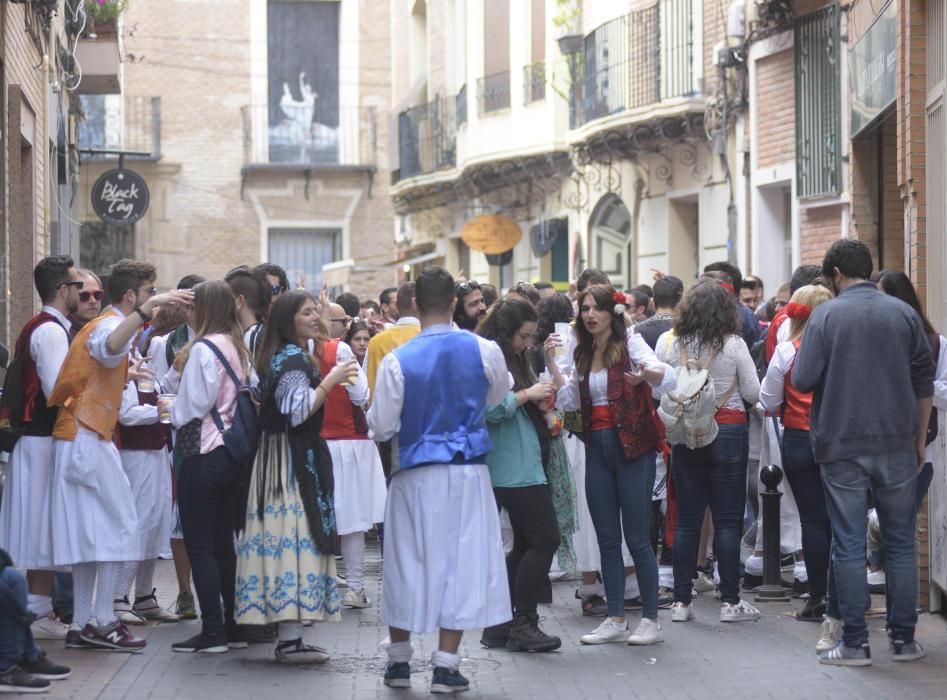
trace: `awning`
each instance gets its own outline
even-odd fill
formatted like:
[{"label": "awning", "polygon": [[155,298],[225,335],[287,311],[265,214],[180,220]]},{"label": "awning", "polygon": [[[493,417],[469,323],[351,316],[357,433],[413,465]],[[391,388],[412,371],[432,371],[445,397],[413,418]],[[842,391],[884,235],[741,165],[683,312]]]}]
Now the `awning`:
[{"label": "awning", "polygon": [[336,262],[325,264],[322,268],[323,283],[329,287],[341,287],[350,283],[350,274],[354,266],[354,260],[349,259]]}]

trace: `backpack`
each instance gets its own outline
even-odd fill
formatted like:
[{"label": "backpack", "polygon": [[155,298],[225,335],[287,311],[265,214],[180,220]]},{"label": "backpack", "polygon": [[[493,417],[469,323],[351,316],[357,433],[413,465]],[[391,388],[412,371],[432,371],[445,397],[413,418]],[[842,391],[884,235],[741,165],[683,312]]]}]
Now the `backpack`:
[{"label": "backpack", "polygon": [[237,395],[232,425],[229,429],[225,429],[222,419],[215,405],[211,410],[212,419],[223,438],[224,445],[232,461],[240,467],[248,468],[252,465],[256,455],[260,438],[259,401],[258,393],[247,382],[241,383],[234,370],[219,348],[212,342],[206,339],[196,341],[209,347],[223,366],[237,389]]},{"label": "backpack", "polygon": [[750,349],[750,354],[756,368],[758,378],[761,384],[767,373],[768,365],[765,357],[766,335],[756,342]]},{"label": "backpack", "polygon": [[692,360],[687,357],[683,342],[680,343],[681,366],[674,369],[677,382],[675,390],[666,393],[662,396],[658,413],[666,428],[667,441],[669,445],[682,445],[690,449],[696,449],[707,446],[716,439],[718,432],[715,416],[720,407],[724,405],[737,386],[737,381],[718,399],[714,383],[707,366],[702,366],[696,359]]}]

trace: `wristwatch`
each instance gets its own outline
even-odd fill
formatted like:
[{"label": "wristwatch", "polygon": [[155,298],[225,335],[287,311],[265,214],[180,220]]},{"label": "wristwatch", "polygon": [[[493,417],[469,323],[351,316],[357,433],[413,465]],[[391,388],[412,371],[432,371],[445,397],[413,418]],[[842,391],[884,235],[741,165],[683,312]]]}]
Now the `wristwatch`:
[{"label": "wristwatch", "polygon": [[139,315],[143,322],[143,323],[147,323],[151,321],[152,317],[147,315],[142,311],[141,307],[135,307],[134,311]]}]

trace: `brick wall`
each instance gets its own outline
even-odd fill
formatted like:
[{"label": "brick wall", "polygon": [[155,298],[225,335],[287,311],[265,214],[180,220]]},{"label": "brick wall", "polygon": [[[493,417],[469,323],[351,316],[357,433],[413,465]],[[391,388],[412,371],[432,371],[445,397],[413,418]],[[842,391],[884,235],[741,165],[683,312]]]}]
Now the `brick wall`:
[{"label": "brick wall", "polygon": [[800,209],[800,264],[821,264],[825,253],[834,241],[842,237],[842,205],[833,205]]},{"label": "brick wall", "polygon": [[758,168],[777,166],[795,160],[795,104],[794,81],[794,50],[790,49],[758,60],[756,71],[758,111]]},{"label": "brick wall", "polygon": [[703,85],[705,94],[713,94],[719,86],[718,73],[713,61],[713,52],[715,45],[726,39],[727,15],[728,9],[726,0],[703,0]]}]

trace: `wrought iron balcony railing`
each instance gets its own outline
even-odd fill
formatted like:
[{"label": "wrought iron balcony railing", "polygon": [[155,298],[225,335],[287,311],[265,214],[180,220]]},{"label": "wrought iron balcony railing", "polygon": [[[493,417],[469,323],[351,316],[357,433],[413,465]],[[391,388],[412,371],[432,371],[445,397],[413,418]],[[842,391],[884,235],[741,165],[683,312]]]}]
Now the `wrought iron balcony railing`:
[{"label": "wrought iron balcony railing", "polygon": [[527,104],[545,99],[546,89],[546,66],[545,62],[538,62],[530,65],[524,66],[523,70],[524,80],[524,103]]},{"label": "wrought iron balcony railing", "polygon": [[[400,113],[398,117],[399,157],[399,168],[398,179],[404,179],[453,167],[456,163],[456,144],[457,112],[462,99],[459,95],[445,98],[439,98],[429,103],[412,108]],[[461,93],[465,96],[466,91],[462,88]]]},{"label": "wrought iron balcony railing", "polygon": [[486,114],[509,108],[511,103],[510,96],[510,72],[506,71],[478,79],[478,96],[479,114]]},{"label": "wrought iron balcony railing", "polygon": [[377,115],[374,107],[346,107],[330,108],[294,102],[276,105],[250,105],[242,108],[246,166],[289,166],[332,167],[341,166],[374,168],[377,164]]},{"label": "wrought iron balcony railing", "polygon": [[148,154],[148,158],[159,159],[161,154],[161,97],[138,97],[123,95],[80,95],[85,118],[79,124],[78,137],[80,149],[96,151],[113,151],[112,158],[122,151]]}]

